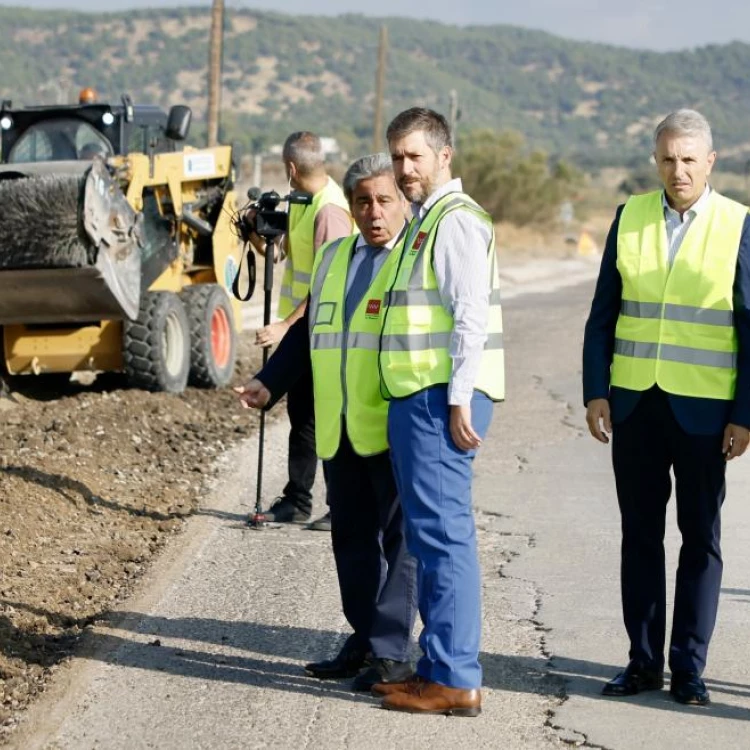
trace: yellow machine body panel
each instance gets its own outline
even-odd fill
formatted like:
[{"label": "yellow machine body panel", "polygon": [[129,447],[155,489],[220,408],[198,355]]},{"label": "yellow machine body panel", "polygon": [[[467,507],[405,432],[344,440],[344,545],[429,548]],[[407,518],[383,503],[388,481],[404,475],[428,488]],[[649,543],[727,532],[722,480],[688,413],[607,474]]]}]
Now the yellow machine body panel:
[{"label": "yellow machine body panel", "polygon": [[[167,204],[171,204],[171,213],[181,215],[184,208],[197,199],[205,180],[222,179],[232,173],[231,146],[218,146],[212,148],[198,149],[187,147],[181,152],[155,155],[151,158],[144,154],[133,154],[126,157],[116,157],[111,161],[124,170],[127,183],[126,198],[136,211],[143,210],[143,191],[153,187],[163,215]],[[169,291],[176,292],[195,283],[217,283],[227,289],[232,306],[235,330],[242,331],[242,305],[231,293],[232,282],[239,268],[241,257],[241,247],[231,221],[237,210],[236,191],[228,190],[212,233],[213,261],[212,267],[193,263],[194,231],[183,224],[180,239],[180,255],[149,287],[149,291]]]},{"label": "yellow machine body panel", "polygon": [[[239,333],[242,329],[242,304],[232,293],[232,283],[239,269],[241,258],[241,248],[234,228],[231,223],[231,219],[237,211],[236,191],[228,191],[213,233],[213,254],[215,282],[226,288],[232,305],[235,329]],[[200,279],[201,283],[205,283],[203,279]]]},{"label": "yellow machine body panel", "polygon": [[174,214],[181,215],[184,202],[188,204],[205,181],[223,178],[231,174],[231,146],[219,146],[211,148],[197,149],[187,146],[181,151],[155,154],[151,157],[145,154],[131,154],[125,157],[114,157],[111,161],[114,165],[121,164],[126,171],[125,180],[128,185],[125,196],[136,211],[143,209],[142,198],[144,189],[148,187],[162,187],[168,189],[174,208]]},{"label": "yellow machine body panel", "polygon": [[9,374],[37,374],[59,372],[72,372],[78,370],[115,371],[123,369],[122,340],[122,323],[118,321],[103,321],[96,324],[72,327],[29,327],[22,325],[7,325],[3,327],[3,347],[6,369]]}]

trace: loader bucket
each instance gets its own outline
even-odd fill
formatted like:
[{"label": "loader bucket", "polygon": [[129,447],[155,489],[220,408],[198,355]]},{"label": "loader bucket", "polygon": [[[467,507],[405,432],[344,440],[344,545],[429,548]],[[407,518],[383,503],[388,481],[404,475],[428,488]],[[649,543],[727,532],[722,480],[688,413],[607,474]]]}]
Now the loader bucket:
[{"label": "loader bucket", "polygon": [[132,209],[100,158],[90,163],[71,162],[66,169],[63,163],[9,165],[0,169],[0,325],[17,323],[32,324],[72,323],[111,319],[137,318],[141,283],[142,217]]}]

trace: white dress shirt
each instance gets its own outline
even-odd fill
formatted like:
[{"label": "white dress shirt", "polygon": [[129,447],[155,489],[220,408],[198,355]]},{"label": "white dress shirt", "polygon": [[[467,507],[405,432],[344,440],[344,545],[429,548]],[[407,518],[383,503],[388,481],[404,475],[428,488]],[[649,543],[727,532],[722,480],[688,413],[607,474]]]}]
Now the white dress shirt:
[{"label": "white dress shirt", "polygon": [[701,197],[686,211],[682,215],[668,204],[665,193],[662,193],[662,203],[664,211],[668,245],[668,265],[671,267],[682,242],[687,231],[697,215],[706,205],[711,191],[707,184]]},{"label": "white dress shirt", "polygon": [[[452,374],[448,389],[448,405],[470,405],[488,332],[490,276],[487,260],[487,250],[492,237],[490,227],[473,213],[456,209],[441,220],[433,251],[435,275],[443,307],[455,319],[449,350],[452,361]],[[413,215],[421,220],[439,199],[451,192],[463,192],[461,179],[455,178],[434,191],[423,204],[412,204]]]}]

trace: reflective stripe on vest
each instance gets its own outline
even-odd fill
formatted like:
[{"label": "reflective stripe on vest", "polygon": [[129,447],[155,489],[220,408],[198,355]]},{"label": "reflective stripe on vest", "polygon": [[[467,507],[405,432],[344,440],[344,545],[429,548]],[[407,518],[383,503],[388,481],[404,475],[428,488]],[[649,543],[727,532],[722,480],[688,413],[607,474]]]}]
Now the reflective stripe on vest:
[{"label": "reflective stripe on vest", "polygon": [[652,318],[663,317],[668,320],[724,326],[733,326],[734,320],[733,310],[716,310],[685,305],[638,302],[623,300],[621,306],[621,314],[631,317]]},{"label": "reflective stripe on vest", "polygon": [[611,377],[611,385],[641,391],[656,384],[666,392],[686,396],[731,400],[734,396],[738,347],[733,315],[733,288],[740,237],[749,209],[712,191],[706,204],[688,228],[672,265],[668,264],[667,238],[661,191],[629,198],[620,216],[617,243],[617,267],[623,282],[621,307],[617,322]]},{"label": "reflective stripe on vest", "polygon": [[467,194],[450,193],[436,202],[421,220],[413,220],[409,228],[398,268],[386,298],[386,314],[380,354],[381,377],[388,397],[405,397],[434,385],[449,383],[452,372],[452,360],[449,349],[454,326],[453,317],[443,308],[433,268],[433,251],[439,223],[449,213],[456,210],[469,211],[487,224],[492,237],[487,250],[490,282],[487,338],[475,387],[494,400],[504,399],[504,362],[502,316],[495,263],[494,236],[491,218]]},{"label": "reflective stripe on vest", "polygon": [[347,277],[357,235],[327,243],[316,255],[311,288],[310,315],[310,339],[313,377],[316,442],[316,451],[321,458],[328,459],[335,455],[340,443],[343,416],[346,424],[347,434],[356,453],[365,456],[384,452],[388,447],[386,430],[388,405],[381,395],[378,368],[378,356],[386,287],[399,259],[400,245],[389,251],[385,261],[345,327],[343,316]]},{"label": "reflective stripe on vest", "polygon": [[289,208],[289,225],[286,239],[288,252],[284,274],[282,279],[278,309],[278,316],[283,319],[293,312],[307,296],[310,285],[314,254],[315,219],[320,209],[329,204],[337,205],[349,213],[349,207],[341,188],[329,177],[326,186],[315,194],[310,205],[292,204]]}]

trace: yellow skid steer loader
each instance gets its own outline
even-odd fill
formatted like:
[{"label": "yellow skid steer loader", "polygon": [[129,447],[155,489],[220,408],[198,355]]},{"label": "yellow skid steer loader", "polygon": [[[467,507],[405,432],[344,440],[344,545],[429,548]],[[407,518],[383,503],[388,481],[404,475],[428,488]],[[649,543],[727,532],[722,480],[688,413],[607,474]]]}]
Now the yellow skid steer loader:
[{"label": "yellow skid steer loader", "polygon": [[187,136],[192,112],[186,106],[173,106],[168,114],[155,106],[135,106],[126,95],[117,105],[87,101],[78,105],[14,108],[6,100],[0,108],[0,329],[2,333],[1,368],[11,375],[73,372],[77,370],[124,371],[133,386],[179,393],[189,384],[218,388],[230,382],[235,364],[237,334],[241,326],[240,306],[228,292],[239,264],[240,248],[230,220],[236,211],[231,147],[225,146],[204,149],[176,148]]}]

